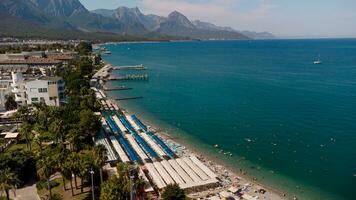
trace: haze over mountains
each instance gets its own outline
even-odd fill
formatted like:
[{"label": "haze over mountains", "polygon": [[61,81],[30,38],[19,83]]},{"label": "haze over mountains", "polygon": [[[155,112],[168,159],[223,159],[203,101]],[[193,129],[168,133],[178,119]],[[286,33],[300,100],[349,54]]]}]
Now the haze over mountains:
[{"label": "haze over mountains", "polygon": [[185,16],[181,12],[174,11],[166,17],[156,15],[152,14],[145,15],[136,7],[134,8],[120,7],[114,10],[102,9],[93,10],[92,12],[103,16],[112,18],[118,20],[127,26],[126,28],[130,30],[134,29],[135,30],[141,29],[142,31],[146,30],[147,31],[160,33],[161,34],[179,36],[186,36],[194,38],[205,39],[238,39],[247,37],[257,39],[269,39],[275,37],[271,34],[267,32],[260,33],[249,31],[239,32],[230,27],[225,27],[217,26],[211,23],[205,22],[199,20],[191,21]]},{"label": "haze over mountains", "polygon": [[88,34],[93,33],[125,35],[130,35],[144,37],[157,37],[166,36],[187,37],[195,39],[243,39],[252,38],[256,39],[265,38],[273,38],[273,35],[268,33],[242,32],[237,31],[229,27],[221,27],[210,23],[198,21],[191,21],[181,13],[174,11],[166,17],[159,16],[151,14],[146,16],[137,8],[132,8],[120,7],[114,10],[101,9],[92,11],[87,10],[78,0],[0,0],[0,34],[10,34],[14,32],[18,33],[22,28],[26,27],[26,31],[38,32],[51,30],[52,31],[69,31],[78,33],[83,32]]}]

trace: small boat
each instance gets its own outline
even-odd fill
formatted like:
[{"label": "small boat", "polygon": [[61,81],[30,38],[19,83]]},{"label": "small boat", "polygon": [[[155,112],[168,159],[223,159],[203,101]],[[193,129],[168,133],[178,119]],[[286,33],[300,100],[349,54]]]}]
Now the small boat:
[{"label": "small boat", "polygon": [[217,148],[220,146],[217,144],[215,144],[214,147]]},{"label": "small boat", "polygon": [[102,53],[107,54],[111,54],[111,52],[109,51],[105,51]]},{"label": "small boat", "polygon": [[313,62],[315,64],[322,64],[322,61],[320,59],[320,55],[319,53],[318,59]]},{"label": "small boat", "polygon": [[245,138],[245,139],[247,142],[251,142],[253,141],[249,138]]}]

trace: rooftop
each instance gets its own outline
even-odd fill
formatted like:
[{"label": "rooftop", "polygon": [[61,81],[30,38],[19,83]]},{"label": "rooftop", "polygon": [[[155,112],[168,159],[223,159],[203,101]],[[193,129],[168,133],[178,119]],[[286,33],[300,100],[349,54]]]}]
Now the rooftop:
[{"label": "rooftop", "polygon": [[46,56],[48,57],[47,58],[58,60],[70,60],[74,59],[74,57],[70,55],[66,54],[50,54]]},{"label": "rooftop", "polygon": [[63,78],[61,77],[55,76],[57,77],[42,76],[44,77],[40,77],[36,80],[52,81],[56,81],[63,80]]},{"label": "rooftop", "polygon": [[55,58],[45,58],[31,57],[27,57],[29,58],[18,60],[9,60],[11,59],[6,60],[2,60],[1,59],[0,64],[60,64],[62,61],[54,59]]}]

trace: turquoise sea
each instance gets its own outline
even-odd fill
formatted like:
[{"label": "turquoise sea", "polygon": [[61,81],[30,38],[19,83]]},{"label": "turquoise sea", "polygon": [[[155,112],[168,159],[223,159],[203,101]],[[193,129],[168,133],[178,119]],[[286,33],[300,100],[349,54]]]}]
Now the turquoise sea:
[{"label": "turquoise sea", "polygon": [[[133,90],[110,92],[112,97],[121,97],[144,96],[140,99],[119,102],[144,120],[166,129],[172,136],[185,141],[196,148],[218,158],[222,163],[237,170],[242,169],[247,170],[249,175],[275,188],[295,195],[301,199],[356,199],[356,39],[321,39],[319,40],[278,40],[179,42],[110,44],[106,46],[113,54],[104,56],[104,60],[114,65],[130,65],[143,64],[149,69],[144,71],[114,71],[115,74],[149,74],[149,81],[114,81],[107,83],[112,86],[125,85],[133,88]],[[233,153],[232,157],[219,153],[219,149],[213,148],[216,143],[225,151]],[[320,55],[323,64],[314,66],[313,61]]]}]

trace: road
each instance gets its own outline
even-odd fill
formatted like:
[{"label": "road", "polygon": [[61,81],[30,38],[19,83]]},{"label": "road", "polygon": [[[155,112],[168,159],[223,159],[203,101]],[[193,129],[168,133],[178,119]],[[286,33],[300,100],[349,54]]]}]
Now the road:
[{"label": "road", "polygon": [[34,184],[26,186],[22,188],[17,189],[16,192],[16,197],[15,197],[13,192],[10,192],[10,198],[14,200],[40,200],[39,196],[37,194],[37,190],[35,182]]}]

